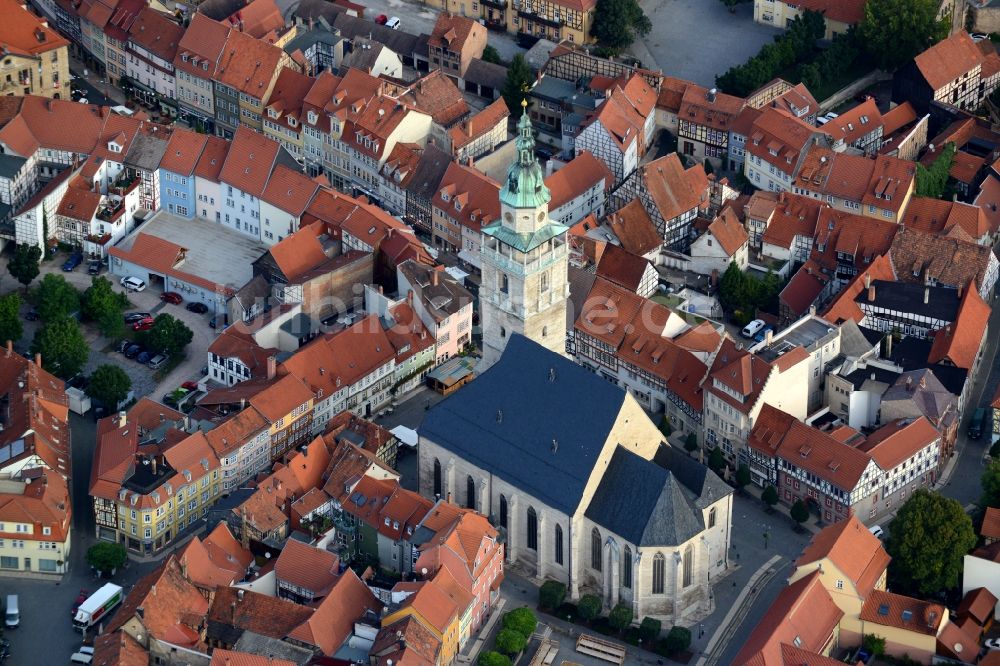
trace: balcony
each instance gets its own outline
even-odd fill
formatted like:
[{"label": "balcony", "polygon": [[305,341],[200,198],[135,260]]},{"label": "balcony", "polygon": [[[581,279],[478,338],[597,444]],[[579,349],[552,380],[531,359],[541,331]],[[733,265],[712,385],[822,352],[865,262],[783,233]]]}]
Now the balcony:
[{"label": "balcony", "polygon": [[97,219],[109,223],[114,223],[121,219],[125,211],[124,199],[108,199],[98,210],[97,215]]},{"label": "balcony", "polygon": [[491,7],[502,10],[505,10],[508,6],[507,0],[482,0],[482,4],[486,6]]},{"label": "balcony", "polygon": [[561,27],[562,23],[558,18],[554,19],[549,18],[524,9],[518,9],[518,14],[522,19],[540,24],[557,29]]}]

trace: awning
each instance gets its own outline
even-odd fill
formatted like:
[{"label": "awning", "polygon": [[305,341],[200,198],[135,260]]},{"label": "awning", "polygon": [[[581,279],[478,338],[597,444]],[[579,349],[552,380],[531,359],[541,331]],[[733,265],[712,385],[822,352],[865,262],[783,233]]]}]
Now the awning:
[{"label": "awning", "polygon": [[399,439],[401,444],[413,448],[417,446],[418,440],[418,436],[416,431],[410,428],[400,425],[390,430],[391,433]]},{"label": "awning", "polygon": [[481,268],[480,258],[478,252],[474,252],[463,248],[457,255],[459,259],[471,265],[480,270]]},{"label": "awning", "polygon": [[466,272],[457,267],[449,267],[445,269],[446,274],[447,273],[457,281],[460,283],[464,283],[465,278],[470,274]]}]

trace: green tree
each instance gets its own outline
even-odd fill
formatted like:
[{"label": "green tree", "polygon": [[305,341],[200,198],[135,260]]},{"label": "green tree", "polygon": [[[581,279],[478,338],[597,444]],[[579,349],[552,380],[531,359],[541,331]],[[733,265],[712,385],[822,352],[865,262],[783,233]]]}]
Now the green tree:
[{"label": "green tree", "polygon": [[879,658],[885,655],[886,638],[873,634],[864,634],[862,642],[862,648],[874,657]]},{"label": "green tree", "polygon": [[564,602],[567,591],[566,585],[560,582],[552,580],[548,580],[542,584],[539,590],[539,606],[544,609],[551,610],[555,610]]},{"label": "green tree", "polygon": [[660,620],[650,617],[645,617],[641,622],[639,628],[639,635],[640,639],[647,642],[658,638],[662,628],[662,624]]},{"label": "green tree", "polygon": [[690,452],[695,450],[698,448],[697,435],[693,432],[689,432],[685,439],[684,446],[686,450]]},{"label": "green tree", "polygon": [[769,485],[762,491],[762,500],[771,510],[778,503],[779,499],[777,490],[773,485]]},{"label": "green tree", "polygon": [[970,519],[958,501],[921,488],[913,494],[898,511],[896,517],[890,524],[886,548],[891,558],[890,573],[896,585],[906,591],[927,595],[952,588],[958,583],[964,555],[976,544],[977,538]]},{"label": "green tree", "polygon": [[14,291],[0,298],[0,346],[9,341],[14,342],[19,341],[23,334],[23,328],[20,316],[21,299],[19,294]]},{"label": "green tree", "polygon": [[511,666],[511,660],[506,656],[494,651],[487,651],[479,654],[477,661],[478,666]]},{"label": "green tree", "polygon": [[520,110],[534,79],[534,75],[523,54],[518,53],[513,58],[508,68],[506,78],[501,93],[513,118],[519,118],[521,114]]},{"label": "green tree", "polygon": [[982,496],[979,504],[982,508],[993,507],[1000,507],[1000,461],[994,459],[983,473],[981,478]]},{"label": "green tree", "polygon": [[111,572],[120,568],[124,565],[127,559],[127,554],[124,546],[116,543],[101,541],[90,547],[86,553],[86,561],[95,570],[103,574],[110,574]]},{"label": "green tree", "polygon": [[89,348],[76,320],[64,316],[64,318],[45,323],[37,332],[31,344],[31,353],[42,355],[42,362],[45,369],[63,379],[68,379],[80,372],[87,361],[89,354]]},{"label": "green tree", "polygon": [[714,167],[711,161],[706,157],[703,163],[703,167],[706,174],[714,174]]},{"label": "green tree", "polygon": [[183,322],[168,314],[161,314],[155,318],[152,328],[146,332],[144,339],[147,345],[155,351],[169,355],[177,353],[190,343],[193,337],[193,333]]},{"label": "green tree", "polygon": [[581,618],[587,622],[592,621],[600,615],[602,608],[602,601],[600,597],[592,594],[586,594],[581,597],[578,606],[578,611]]},{"label": "green tree", "polygon": [[522,607],[511,611],[505,614],[503,618],[502,625],[504,629],[510,629],[516,631],[526,637],[530,637],[534,632],[537,626],[537,619],[532,611],[526,607]]},{"label": "green tree", "polygon": [[735,473],[735,480],[737,487],[741,489],[751,482],[751,475],[750,468],[745,464],[739,464]]},{"label": "green tree", "polygon": [[128,303],[127,296],[114,290],[111,281],[102,276],[93,277],[91,285],[82,294],[81,302],[83,315],[92,321],[96,322],[102,334],[106,337],[119,337],[124,330],[122,314]]},{"label": "green tree", "polygon": [[788,22],[785,32],[775,38],[775,42],[765,44],[756,55],[743,64],[732,67],[725,73],[716,77],[717,87],[730,94],[744,97],[750,92],[762,86],[783,71],[798,63],[807,61],[814,53],[817,41],[823,38],[825,31],[824,19],[819,12],[807,11]]},{"label": "green tree", "polygon": [[937,0],[869,0],[865,5],[865,16],[860,27],[863,40],[870,55],[881,69],[891,71],[908,62],[915,56],[948,35],[950,27],[948,19],[938,19],[940,4]]},{"label": "green tree", "polygon": [[652,23],[642,10],[637,0],[598,0],[591,28],[591,34],[604,47],[613,52],[620,52],[630,46],[636,38],[647,35],[652,30]]},{"label": "green tree", "polygon": [[632,624],[633,614],[631,604],[625,603],[620,603],[613,607],[608,616],[609,625],[620,632],[624,630]]},{"label": "green tree", "polygon": [[44,276],[35,291],[34,297],[36,304],[36,308],[42,321],[49,322],[64,318],[80,310],[80,293],[61,275],[50,273]]},{"label": "green tree", "polygon": [[805,503],[801,500],[796,500],[793,504],[790,511],[791,518],[799,525],[805,522],[809,517],[809,510]]},{"label": "green tree", "polygon": [[114,365],[104,364],[97,367],[91,376],[90,383],[86,389],[87,395],[98,401],[110,411],[116,410],[121,402],[127,397],[131,387],[131,379],[122,369]]},{"label": "green tree", "polygon": [[726,465],[726,461],[720,447],[716,446],[710,450],[708,464],[709,468],[718,474],[721,474]]},{"label": "green tree", "polygon": [[483,61],[495,64],[502,65],[503,61],[499,53],[496,48],[488,44],[484,49],[481,59]]},{"label": "green tree", "polygon": [[690,646],[692,637],[690,630],[684,627],[677,626],[673,626],[661,643],[666,653],[675,654],[687,650]]},{"label": "green tree", "polygon": [[947,188],[950,172],[956,151],[956,147],[954,143],[949,142],[929,167],[925,167],[918,162],[916,166],[916,195],[934,198],[943,198],[947,193]]},{"label": "green tree", "polygon": [[660,429],[664,436],[668,436],[672,434],[672,429],[669,418],[665,415],[661,418]]},{"label": "green tree", "polygon": [[42,254],[42,250],[36,245],[18,244],[15,249],[13,255],[8,263],[8,272],[19,282],[26,288],[38,275],[40,271],[39,264]]},{"label": "green tree", "polygon": [[516,631],[509,629],[503,629],[497,635],[495,641],[495,646],[497,651],[503,654],[513,656],[519,654],[525,647],[527,643],[526,637]]}]

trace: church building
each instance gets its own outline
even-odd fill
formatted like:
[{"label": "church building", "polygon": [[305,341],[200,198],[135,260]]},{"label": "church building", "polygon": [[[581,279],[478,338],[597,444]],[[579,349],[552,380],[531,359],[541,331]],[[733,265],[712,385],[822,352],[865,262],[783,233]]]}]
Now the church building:
[{"label": "church building", "polygon": [[430,498],[443,498],[486,514],[505,536],[506,557],[511,566],[539,582],[551,578],[566,583],[570,599],[592,592],[603,599],[605,612],[619,602],[631,603],[635,619],[651,616],[671,624],[699,618],[711,610],[711,584],[728,568],[733,490],[712,472],[668,444],[633,396],[559,354],[519,334],[510,333],[501,358],[472,382],[428,411],[419,431],[419,492]]},{"label": "church building", "polygon": [[480,305],[483,331],[483,358],[476,372],[481,372],[496,362],[512,335],[521,334],[557,353],[565,353],[567,300],[569,295],[567,227],[550,220],[548,206],[551,195],[544,183],[544,173],[535,156],[535,143],[532,125],[525,108],[518,125],[517,160],[509,167],[507,178],[500,191],[501,216],[498,220],[482,228]]}]

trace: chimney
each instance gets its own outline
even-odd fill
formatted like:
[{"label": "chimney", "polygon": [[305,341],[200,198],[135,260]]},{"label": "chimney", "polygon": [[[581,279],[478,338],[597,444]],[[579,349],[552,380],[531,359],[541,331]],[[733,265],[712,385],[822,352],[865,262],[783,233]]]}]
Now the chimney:
[{"label": "chimney", "polygon": [[868,302],[874,302],[875,300],[876,292],[874,284],[868,287]]},{"label": "chimney", "polygon": [[40,353],[36,353],[34,359],[35,365],[41,368],[42,364],[42,358]]},{"label": "chimney", "polygon": [[771,346],[773,338],[773,329],[768,329],[765,335],[765,343],[767,347]]},{"label": "chimney", "polygon": [[127,423],[127,413],[124,411],[118,411],[118,428],[124,427]]},{"label": "chimney", "polygon": [[431,285],[435,287],[439,285],[439,271],[435,269],[431,271]]},{"label": "chimney", "polygon": [[450,491],[447,494],[446,498],[446,502],[450,504],[452,500],[452,495]]},{"label": "chimney", "polygon": [[239,601],[242,601],[244,597],[244,590],[240,589],[238,590],[237,591],[237,597]]},{"label": "chimney", "polygon": [[276,373],[276,357],[272,355],[268,357],[267,362],[267,379],[271,380],[275,377]]},{"label": "chimney", "polygon": [[870,273],[866,273],[865,278],[865,288],[867,289],[871,287],[871,277]]},{"label": "chimney", "polygon": [[7,357],[9,357],[13,351],[13,345],[12,340],[8,339],[7,342]]},{"label": "chimney", "polygon": [[906,379],[906,388],[907,390],[912,392],[913,388],[912,387],[913,380],[912,382],[912,375],[908,375]]},{"label": "chimney", "polygon": [[925,287],[924,294],[924,303],[926,306],[929,302],[929,287]]},{"label": "chimney", "polygon": [[151,471],[153,476],[155,477],[157,473],[157,459],[155,455],[151,457]]},{"label": "chimney", "polygon": [[407,290],[407,295],[406,297],[407,303],[412,304],[414,294],[412,289]]},{"label": "chimney", "polygon": [[384,292],[382,284],[377,286],[378,292],[381,296]]},{"label": "chimney", "polygon": [[957,287],[957,296],[959,300],[961,300],[963,295],[963,287],[960,283]]}]

